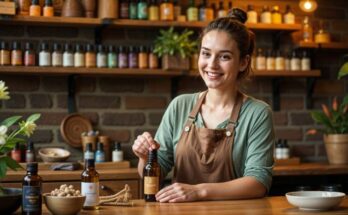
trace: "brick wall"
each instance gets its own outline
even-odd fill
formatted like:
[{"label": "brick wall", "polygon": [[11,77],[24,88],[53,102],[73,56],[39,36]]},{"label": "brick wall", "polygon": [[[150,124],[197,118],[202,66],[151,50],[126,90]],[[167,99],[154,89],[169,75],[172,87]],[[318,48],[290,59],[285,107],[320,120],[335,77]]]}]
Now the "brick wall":
[{"label": "brick wall", "polygon": [[[114,140],[121,141],[127,159],[135,160],[130,147],[137,135],[144,131],[155,133],[157,127],[165,110],[171,99],[171,85],[173,80],[169,78],[146,77],[132,78],[89,76],[83,76],[76,79],[77,92],[76,99],[78,112],[89,118],[93,124],[94,128],[109,136]],[[63,141],[59,129],[61,121],[67,114],[67,76],[53,76],[7,75],[1,74],[0,79],[6,81],[11,93],[11,100],[0,103],[0,119],[13,114],[21,114],[28,115],[34,112],[42,113],[42,117],[38,122],[39,126],[33,137],[37,148],[49,146],[57,146],[66,148],[73,152],[73,159],[80,159],[82,154],[80,150],[72,148]],[[325,160],[326,157],[321,135],[311,136],[305,136],[306,129],[317,127],[313,122],[305,106],[306,88],[306,80],[302,78],[285,78],[280,80],[281,104],[281,110],[273,112],[277,138],[288,138],[294,156],[300,156],[304,161],[315,160]],[[1,26],[0,35],[0,40],[9,40],[32,41],[37,45],[42,41],[75,42],[85,43],[94,41],[94,28],[58,27],[15,26]],[[347,81],[336,81],[336,76],[343,51],[330,51],[314,50],[313,55],[313,67],[321,70],[323,75],[317,82],[313,95],[314,107],[319,108],[321,103],[330,103],[335,95],[341,99],[347,93]],[[348,3],[344,0],[320,0],[318,9],[312,17],[316,27],[319,19],[324,19],[328,30],[332,33],[334,39],[348,42],[348,12],[347,8]],[[135,45],[150,44],[157,31],[145,31],[137,29],[107,29],[103,35],[103,44],[131,44]],[[251,95],[272,104],[272,96],[271,78],[254,78],[246,87],[246,91]],[[179,79],[178,88],[178,94],[197,91],[205,88],[200,78],[185,77]],[[284,1],[266,0],[252,0],[248,3],[259,5],[267,4],[271,5],[280,4],[282,11],[287,3],[292,5],[300,20],[304,14],[299,11],[296,2],[288,0]],[[272,39],[268,34],[262,33],[257,35],[257,44],[263,47],[272,47]],[[283,46],[291,46],[290,36],[284,35]],[[235,6],[245,7],[246,3],[240,0],[233,1]]]}]

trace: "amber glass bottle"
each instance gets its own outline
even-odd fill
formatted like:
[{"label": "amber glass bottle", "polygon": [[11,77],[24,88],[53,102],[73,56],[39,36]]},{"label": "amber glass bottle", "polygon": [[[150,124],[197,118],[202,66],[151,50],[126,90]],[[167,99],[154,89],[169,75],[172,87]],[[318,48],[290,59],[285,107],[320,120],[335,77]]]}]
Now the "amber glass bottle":
[{"label": "amber glass bottle", "polygon": [[22,187],[22,215],[41,215],[42,209],[42,180],[40,176],[38,174],[38,163],[28,163],[27,166],[27,173],[23,180]]},{"label": "amber glass bottle", "polygon": [[160,183],[160,167],[157,161],[157,150],[151,150],[153,151],[149,151],[147,163],[144,168],[143,175],[144,183],[143,181],[144,187],[144,197],[145,201],[150,202],[155,202],[156,200],[155,194],[159,191]]},{"label": "amber glass bottle", "polygon": [[86,159],[85,162],[85,168],[81,176],[81,194],[87,197],[86,198],[83,208],[85,209],[94,210],[100,209],[99,208],[99,175],[95,168],[95,163],[94,159]]}]

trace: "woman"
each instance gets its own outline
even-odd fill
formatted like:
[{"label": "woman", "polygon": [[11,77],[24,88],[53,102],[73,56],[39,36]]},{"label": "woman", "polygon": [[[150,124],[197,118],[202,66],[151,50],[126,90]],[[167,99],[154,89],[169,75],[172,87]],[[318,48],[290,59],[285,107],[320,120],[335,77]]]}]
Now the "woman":
[{"label": "woman", "polygon": [[138,136],[133,145],[133,151],[139,158],[138,171],[141,176],[147,158],[148,150],[158,149],[158,160],[164,177],[174,166],[174,184],[164,188],[156,194],[156,200],[162,202],[176,202],[206,200],[243,199],[263,197],[270,188],[272,177],[274,133],[272,119],[272,112],[269,106],[263,102],[247,96],[240,92],[240,83],[250,74],[250,61],[254,46],[254,36],[243,24],[246,20],[246,13],[239,9],[233,9],[228,17],[215,19],[203,30],[198,65],[200,74],[208,89],[204,92],[179,96],[172,101],[165,113],[154,139],[146,132]]}]

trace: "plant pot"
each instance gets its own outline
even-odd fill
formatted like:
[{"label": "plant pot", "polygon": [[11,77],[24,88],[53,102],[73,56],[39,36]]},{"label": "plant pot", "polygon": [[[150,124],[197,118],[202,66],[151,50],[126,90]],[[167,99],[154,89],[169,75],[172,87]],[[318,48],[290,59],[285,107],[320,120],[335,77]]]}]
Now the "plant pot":
[{"label": "plant pot", "polygon": [[95,17],[96,5],[96,0],[82,0],[82,4],[84,8],[85,13],[85,17],[91,18]]},{"label": "plant pot", "polygon": [[190,59],[189,57],[183,58],[181,56],[177,55],[171,56],[173,55],[163,55],[162,58],[162,68],[165,70],[189,70],[190,68]]},{"label": "plant pot", "polygon": [[61,16],[66,17],[83,17],[83,9],[80,0],[65,0],[62,8],[62,12]]},{"label": "plant pot", "polygon": [[331,134],[327,135],[324,135],[324,141],[327,154],[328,160],[330,164],[348,164],[348,134]]}]

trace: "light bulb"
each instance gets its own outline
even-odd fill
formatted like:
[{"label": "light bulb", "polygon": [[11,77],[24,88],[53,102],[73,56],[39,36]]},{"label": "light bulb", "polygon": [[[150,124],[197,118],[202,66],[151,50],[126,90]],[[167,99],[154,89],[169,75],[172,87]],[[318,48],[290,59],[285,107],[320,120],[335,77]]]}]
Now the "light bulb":
[{"label": "light bulb", "polygon": [[299,5],[300,9],[305,12],[312,12],[316,10],[317,6],[317,2],[314,0],[300,0]]}]

